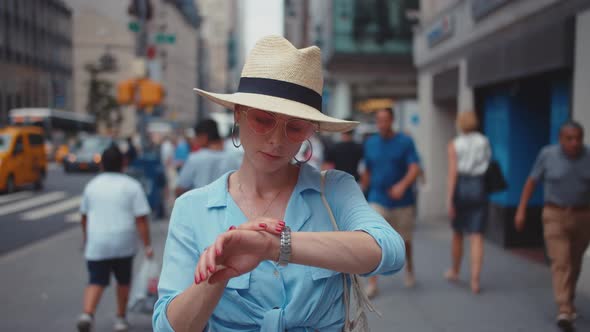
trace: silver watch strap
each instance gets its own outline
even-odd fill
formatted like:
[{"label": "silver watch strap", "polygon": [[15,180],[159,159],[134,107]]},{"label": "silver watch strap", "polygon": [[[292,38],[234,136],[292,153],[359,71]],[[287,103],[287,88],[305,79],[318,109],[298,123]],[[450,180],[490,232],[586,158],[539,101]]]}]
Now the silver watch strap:
[{"label": "silver watch strap", "polygon": [[280,248],[278,264],[281,266],[285,266],[289,263],[291,256],[291,231],[290,227],[286,226],[281,233],[280,238]]}]

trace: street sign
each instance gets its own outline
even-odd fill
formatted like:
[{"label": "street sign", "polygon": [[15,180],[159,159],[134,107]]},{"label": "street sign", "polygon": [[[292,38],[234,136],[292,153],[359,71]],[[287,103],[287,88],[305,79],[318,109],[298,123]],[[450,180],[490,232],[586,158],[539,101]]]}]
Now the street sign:
[{"label": "street sign", "polygon": [[155,43],[158,44],[174,44],[176,41],[176,36],[175,34],[171,34],[159,33],[155,35]]},{"label": "street sign", "polygon": [[139,22],[133,21],[132,21],[128,23],[128,29],[133,32],[139,32],[140,28],[140,26]]}]

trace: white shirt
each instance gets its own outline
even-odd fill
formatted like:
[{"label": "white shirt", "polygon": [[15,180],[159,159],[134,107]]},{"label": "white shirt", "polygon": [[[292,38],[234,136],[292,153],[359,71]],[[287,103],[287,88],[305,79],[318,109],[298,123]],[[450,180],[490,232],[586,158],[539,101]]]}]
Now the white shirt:
[{"label": "white shirt", "polygon": [[169,166],[171,161],[173,160],[175,147],[174,146],[168,139],[161,143],[160,152],[161,161],[164,166]]},{"label": "white shirt", "polygon": [[488,167],[491,157],[491,149],[487,138],[483,135],[477,132],[472,132],[467,134],[461,134],[455,138],[453,142],[457,158],[457,170],[459,174],[475,176],[484,174]]},{"label": "white shirt", "polygon": [[136,227],[136,217],[144,216],[150,214],[150,208],[143,189],[138,181],[124,174],[104,172],[95,177],[86,185],[81,203],[80,212],[87,216],[87,240],[85,250],[85,256],[87,260],[100,260],[133,256],[136,252],[138,239]]}]

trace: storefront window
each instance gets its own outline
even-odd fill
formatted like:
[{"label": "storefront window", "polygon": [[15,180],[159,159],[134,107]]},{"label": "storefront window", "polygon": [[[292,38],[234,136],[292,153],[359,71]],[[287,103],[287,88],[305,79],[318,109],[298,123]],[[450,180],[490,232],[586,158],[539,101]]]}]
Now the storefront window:
[{"label": "storefront window", "polygon": [[412,27],[406,15],[406,11],[418,8],[418,0],[412,0],[402,1],[396,0],[335,0],[333,8],[334,12],[334,51],[341,53],[411,54]]}]

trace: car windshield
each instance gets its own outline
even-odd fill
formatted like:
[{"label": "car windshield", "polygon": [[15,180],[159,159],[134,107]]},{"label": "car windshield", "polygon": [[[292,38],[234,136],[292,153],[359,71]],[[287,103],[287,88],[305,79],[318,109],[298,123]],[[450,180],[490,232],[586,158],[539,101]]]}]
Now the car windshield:
[{"label": "car windshield", "polygon": [[81,141],[77,146],[76,150],[80,151],[91,152],[101,153],[111,144],[111,140],[107,138],[99,137],[88,137]]},{"label": "car windshield", "polygon": [[8,150],[9,149],[12,137],[11,135],[7,134],[0,134],[0,152],[4,152]]}]

